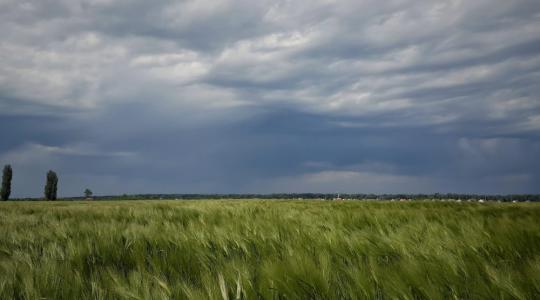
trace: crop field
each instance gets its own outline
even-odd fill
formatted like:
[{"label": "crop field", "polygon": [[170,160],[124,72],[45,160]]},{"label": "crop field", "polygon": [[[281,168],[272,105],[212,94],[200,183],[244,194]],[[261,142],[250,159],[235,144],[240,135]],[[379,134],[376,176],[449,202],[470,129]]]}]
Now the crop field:
[{"label": "crop field", "polygon": [[540,299],[540,204],[422,202],[229,200],[205,200],[199,201],[0,202],[0,299]]}]

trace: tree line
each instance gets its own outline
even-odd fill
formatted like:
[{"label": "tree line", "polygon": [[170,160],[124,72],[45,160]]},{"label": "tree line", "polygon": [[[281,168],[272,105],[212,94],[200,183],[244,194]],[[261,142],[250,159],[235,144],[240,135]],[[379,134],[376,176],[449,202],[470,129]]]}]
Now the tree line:
[{"label": "tree line", "polygon": [[[0,190],[0,196],[1,200],[5,201],[9,200],[11,193],[11,186],[13,175],[13,170],[10,164],[4,166],[2,174],[2,182]],[[57,174],[53,171],[49,170],[46,175],[46,183],[44,189],[44,198],[47,200],[57,200],[58,178]]]},{"label": "tree line", "polygon": [[[94,199],[99,200],[194,200],[213,199],[217,200],[222,199],[281,199],[285,200],[289,199],[310,200],[332,200],[338,197],[342,199],[361,200],[429,200],[446,200],[479,201],[477,200],[508,202],[517,201],[521,202],[530,201],[540,201],[540,194],[522,194],[500,195],[472,194],[443,193],[427,194],[375,194],[357,193],[353,194],[335,193],[298,193],[250,194],[228,194],[133,194],[111,195],[96,196]],[[79,200],[84,199],[83,197],[72,197],[71,200]]]},{"label": "tree line", "polygon": [[[540,201],[540,194],[534,194],[491,195],[481,194],[450,193],[420,194],[362,194],[364,193],[350,194],[308,193],[276,193],[272,194],[154,194],[116,195],[95,197],[93,198],[104,200],[125,200],[154,199],[191,199],[195,200],[200,199],[318,199],[329,200],[337,198],[358,200],[363,199],[386,200],[398,199],[415,200],[423,200],[427,199],[444,200],[450,199],[459,200],[481,200],[506,202],[515,201]],[[54,171],[49,170],[46,175],[46,182],[44,190],[44,198],[47,200],[57,200],[58,176]],[[11,183],[13,176],[13,172],[12,168],[9,164],[4,166],[2,177],[2,183],[0,191],[0,196],[1,200],[9,200],[11,192]],[[87,189],[84,191],[85,199],[91,198],[93,194],[91,190]],[[81,199],[81,197],[70,198],[76,200]]]}]

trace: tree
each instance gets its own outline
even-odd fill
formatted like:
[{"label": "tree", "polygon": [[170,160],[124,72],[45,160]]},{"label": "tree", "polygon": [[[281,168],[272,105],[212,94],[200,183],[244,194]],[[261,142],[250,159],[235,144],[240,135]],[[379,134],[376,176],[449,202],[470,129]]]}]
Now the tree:
[{"label": "tree", "polygon": [[45,199],[48,200],[56,200],[57,198],[57,191],[58,179],[57,175],[54,171],[50,170],[49,170],[47,174],[46,181],[45,189],[44,190]]},{"label": "tree", "polygon": [[12,169],[10,165],[5,165],[3,170],[2,183],[0,193],[0,198],[5,201],[9,199],[11,192],[11,191]]},{"label": "tree", "polygon": [[86,198],[90,198],[93,194],[93,193],[90,189],[86,188],[84,192]]}]

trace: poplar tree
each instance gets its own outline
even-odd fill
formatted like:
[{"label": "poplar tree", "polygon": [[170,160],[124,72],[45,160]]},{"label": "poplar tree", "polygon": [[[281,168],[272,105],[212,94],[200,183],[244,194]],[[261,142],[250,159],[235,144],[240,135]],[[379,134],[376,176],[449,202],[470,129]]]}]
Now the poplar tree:
[{"label": "poplar tree", "polygon": [[56,200],[57,198],[57,191],[58,179],[57,175],[54,171],[50,170],[49,170],[47,174],[46,181],[45,189],[44,190],[45,199],[48,200]]},{"label": "poplar tree", "polygon": [[2,182],[0,193],[0,198],[4,201],[8,200],[10,196],[11,192],[12,171],[12,169],[10,165],[5,165],[3,169]]}]

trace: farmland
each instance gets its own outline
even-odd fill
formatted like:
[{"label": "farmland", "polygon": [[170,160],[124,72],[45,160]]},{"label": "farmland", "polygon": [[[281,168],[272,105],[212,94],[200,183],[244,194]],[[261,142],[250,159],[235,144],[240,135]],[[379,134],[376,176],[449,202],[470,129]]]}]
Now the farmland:
[{"label": "farmland", "polygon": [[539,299],[540,293],[540,205],[535,203],[483,203],[355,201],[240,200],[162,201],[0,202],[0,299],[365,299]]}]

